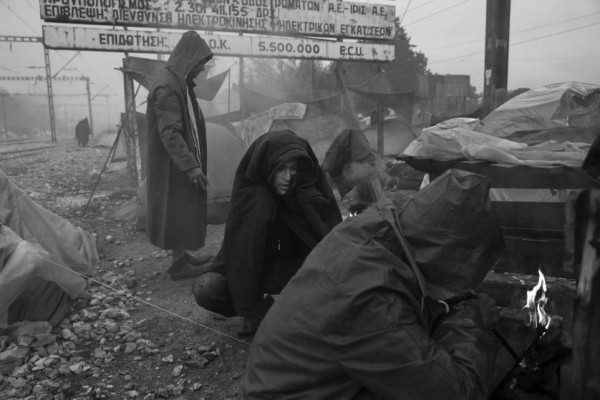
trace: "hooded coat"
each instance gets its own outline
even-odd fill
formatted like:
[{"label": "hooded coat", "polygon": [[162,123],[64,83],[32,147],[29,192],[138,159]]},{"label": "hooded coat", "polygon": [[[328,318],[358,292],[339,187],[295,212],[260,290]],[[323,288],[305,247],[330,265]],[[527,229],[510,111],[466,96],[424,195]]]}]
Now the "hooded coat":
[{"label": "hooded coat", "polygon": [[[185,32],[174,49],[165,67],[157,77],[148,95],[146,119],[147,119],[147,182],[148,228],[150,243],[164,249],[195,249],[203,247],[206,233],[207,195],[205,191],[197,192],[190,183],[186,171],[201,166],[203,173],[207,174],[207,158],[205,122],[193,91],[194,83],[187,83],[187,76],[195,66],[208,62],[214,56],[207,44],[195,31]],[[199,149],[196,148],[192,125],[192,117],[196,121]],[[191,99],[193,114],[191,116],[188,106],[188,92]]]},{"label": "hooded coat", "polygon": [[[436,300],[447,299],[475,289],[504,249],[500,229],[489,219],[489,185],[483,176],[455,171],[442,176],[416,195],[401,209],[400,222],[420,271],[419,278],[411,269],[391,226],[377,208],[373,207],[337,226],[311,253],[301,268],[288,284],[263,320],[252,343],[244,379],[243,399],[316,400],[334,399],[338,400],[355,399],[367,392],[375,396],[370,398],[423,400],[440,399],[484,399],[488,393],[497,341],[482,328],[482,317],[478,309],[463,302],[448,311]],[[423,306],[418,279],[423,279],[427,297]]]},{"label": "hooded coat", "polygon": [[[331,189],[312,149],[307,141],[288,130],[265,133],[254,141],[243,157],[236,171],[232,192],[229,215],[226,224],[223,245],[212,266],[212,271],[224,274],[227,278],[230,294],[236,314],[242,316],[249,316],[255,312],[257,304],[262,297],[265,281],[273,278],[285,284],[303,263],[307,255],[330,230],[341,221],[341,214]],[[273,175],[283,164],[293,159],[297,159],[298,169],[295,180],[289,192],[283,196],[277,195],[272,186]]]}]

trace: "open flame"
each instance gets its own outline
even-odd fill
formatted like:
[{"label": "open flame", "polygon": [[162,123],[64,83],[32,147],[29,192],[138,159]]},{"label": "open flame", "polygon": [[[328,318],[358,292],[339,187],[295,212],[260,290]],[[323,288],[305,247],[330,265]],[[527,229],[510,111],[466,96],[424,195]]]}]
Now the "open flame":
[{"label": "open flame", "polygon": [[544,310],[548,300],[546,296],[547,288],[545,278],[541,270],[538,270],[539,274],[539,278],[538,282],[531,290],[527,291],[527,296],[526,305],[523,307],[528,309],[528,325],[534,328],[542,327],[542,328],[547,329],[551,322],[551,316]]}]

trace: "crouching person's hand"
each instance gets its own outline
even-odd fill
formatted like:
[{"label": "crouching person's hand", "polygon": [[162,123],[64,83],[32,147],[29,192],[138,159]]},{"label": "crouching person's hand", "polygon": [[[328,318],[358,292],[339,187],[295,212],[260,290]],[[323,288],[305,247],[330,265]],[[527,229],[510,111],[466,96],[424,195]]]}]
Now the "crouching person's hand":
[{"label": "crouching person's hand", "polygon": [[464,302],[467,312],[471,311],[474,322],[485,329],[491,328],[498,323],[499,317],[498,308],[494,299],[493,299],[486,294],[479,294],[478,297],[470,299]]}]

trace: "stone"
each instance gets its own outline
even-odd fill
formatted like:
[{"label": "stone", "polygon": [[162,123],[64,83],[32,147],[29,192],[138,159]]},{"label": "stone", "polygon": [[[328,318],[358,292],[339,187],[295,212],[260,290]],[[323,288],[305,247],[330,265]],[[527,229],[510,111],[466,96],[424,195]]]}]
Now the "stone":
[{"label": "stone", "polygon": [[103,359],[106,357],[107,353],[101,348],[97,348],[94,350],[94,354],[93,356],[98,359]]},{"label": "stone", "polygon": [[79,375],[84,372],[84,367],[82,362],[79,362],[68,367],[71,372],[77,375]]},{"label": "stone", "polygon": [[183,370],[183,365],[178,365],[173,369],[172,374],[172,376],[177,377],[179,377],[181,374]]},{"label": "stone", "polygon": [[133,278],[130,278],[125,281],[125,284],[128,289],[133,289],[137,287],[139,283],[137,279]]},{"label": "stone", "polygon": [[11,372],[15,367],[22,365],[25,359],[29,352],[29,348],[14,348],[16,349],[6,350],[0,354],[0,373],[7,374]]},{"label": "stone", "polygon": [[35,340],[35,339],[32,335],[26,334],[24,335],[22,335],[18,336],[17,341],[18,345],[21,347],[29,347]]},{"label": "stone", "polygon": [[41,333],[51,333],[52,327],[50,323],[46,321],[36,321],[34,322],[26,322],[19,326],[10,333],[13,338],[17,338],[20,336],[25,335],[29,335],[34,336]]},{"label": "stone", "polygon": [[35,337],[34,346],[46,346],[51,345],[56,343],[56,338],[54,334],[48,333],[39,333],[41,334],[36,334]]},{"label": "stone", "polygon": [[77,338],[70,329],[66,328],[64,328],[63,330],[62,328],[61,335],[62,337],[67,340],[77,340]]},{"label": "stone", "polygon": [[0,336],[0,352],[2,352],[7,349],[12,340],[10,336],[7,336],[4,335]]},{"label": "stone", "polygon": [[124,353],[127,354],[131,353],[137,349],[137,345],[136,344],[132,342],[128,342],[127,344],[126,342]]},{"label": "stone", "polygon": [[17,368],[12,372],[12,376],[17,377],[23,377],[27,376],[30,372],[30,368],[27,363]]},{"label": "stone", "polygon": [[100,319],[111,319],[116,321],[120,321],[131,318],[129,314],[125,310],[118,308],[109,308],[103,311],[102,311],[100,315]]}]

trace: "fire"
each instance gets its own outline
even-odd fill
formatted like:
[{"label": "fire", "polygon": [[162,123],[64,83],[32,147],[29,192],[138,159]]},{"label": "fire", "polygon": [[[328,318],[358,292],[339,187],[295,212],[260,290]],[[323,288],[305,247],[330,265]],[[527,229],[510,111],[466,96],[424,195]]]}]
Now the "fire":
[{"label": "fire", "polygon": [[531,290],[527,291],[527,296],[526,305],[523,307],[528,309],[528,325],[534,328],[542,327],[547,330],[551,322],[551,316],[544,310],[548,300],[546,296],[547,288],[545,278],[541,270],[538,270],[539,274],[539,279],[537,284]]}]

